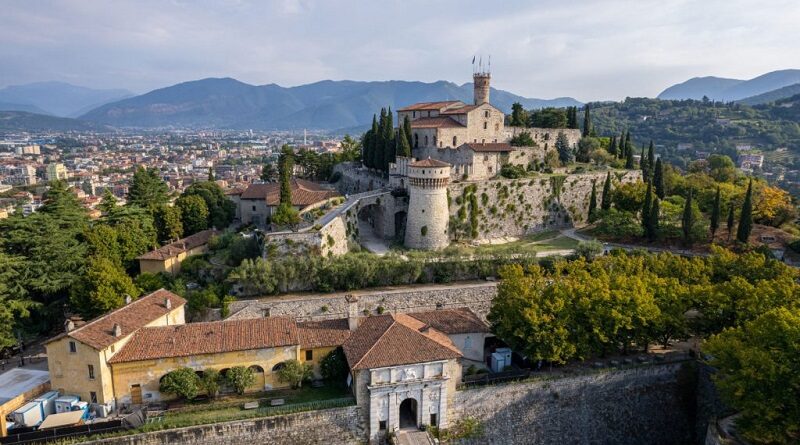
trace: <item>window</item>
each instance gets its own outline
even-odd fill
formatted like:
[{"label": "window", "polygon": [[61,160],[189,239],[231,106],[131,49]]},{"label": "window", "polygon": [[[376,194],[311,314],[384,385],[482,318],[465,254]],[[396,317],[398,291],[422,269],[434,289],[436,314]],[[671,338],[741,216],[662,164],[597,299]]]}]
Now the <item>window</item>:
[{"label": "window", "polygon": [[92,391],[91,393],[90,391],[90,403],[95,404],[97,404],[97,396],[96,392]]},{"label": "window", "polygon": [[419,145],[419,139],[418,134],[414,134],[414,148],[417,148]]},{"label": "window", "polygon": [[379,430],[382,431],[386,430],[387,425],[387,421],[383,420],[379,421]]},{"label": "window", "polygon": [[305,359],[306,361],[310,361],[313,360],[313,351],[311,350],[306,350],[305,353]]},{"label": "window", "polygon": [[252,207],[252,211],[254,212],[256,211],[256,207],[254,204]]},{"label": "window", "polygon": [[488,155],[484,155],[484,158],[483,159],[485,162],[488,161]]},{"label": "window", "polygon": [[433,139],[433,146],[435,147],[437,144],[437,138],[434,134],[432,141]]},{"label": "window", "polygon": [[424,138],[424,146],[427,147],[428,145],[428,138],[427,134]]},{"label": "window", "polygon": [[437,414],[435,413],[431,413],[430,416],[430,425],[435,426],[437,425]]},{"label": "window", "polygon": [[488,122],[484,122],[483,127],[485,131],[488,127]]},{"label": "window", "polygon": [[456,147],[457,145],[457,137],[455,136],[453,136],[453,146]]},{"label": "window", "polygon": [[90,380],[94,380],[95,378],[94,368],[93,365],[88,365],[88,377]]},{"label": "window", "polygon": [[468,349],[470,349],[472,345],[472,341],[471,337],[467,336],[464,341],[464,346],[465,350]]},{"label": "window", "polygon": [[490,116],[490,112],[487,110],[486,110],[484,116],[485,114],[486,119],[487,118]]},{"label": "window", "polygon": [[273,366],[272,371],[273,372],[277,372],[285,366],[285,365],[284,361]]},{"label": "window", "polygon": [[412,118],[415,118],[416,116],[416,111],[413,111],[412,114]]},{"label": "window", "polygon": [[77,351],[76,342],[74,341],[70,341],[69,344],[69,352],[72,353],[76,353]]}]

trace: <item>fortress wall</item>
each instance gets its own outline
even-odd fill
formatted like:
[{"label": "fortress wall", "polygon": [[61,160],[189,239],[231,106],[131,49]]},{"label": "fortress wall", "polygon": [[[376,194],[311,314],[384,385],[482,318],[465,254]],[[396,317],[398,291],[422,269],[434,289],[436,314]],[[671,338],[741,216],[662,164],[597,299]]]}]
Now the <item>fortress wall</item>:
[{"label": "fortress wall", "polygon": [[693,416],[691,407],[694,402],[693,376],[695,371],[689,362],[650,365],[635,368],[523,383],[513,383],[462,390],[456,393],[451,413],[454,419],[474,417],[483,425],[484,433],[481,437],[457,441],[462,445],[485,444],[509,445],[526,444],[559,445],[566,444],[587,445],[600,443],[626,445],[681,445],[693,443]]},{"label": "fortress wall", "polygon": [[505,138],[508,140],[517,135],[523,132],[528,132],[536,143],[545,148],[549,149],[553,148],[559,133],[562,132],[566,135],[570,146],[574,148],[581,139],[581,129],[560,129],[538,128],[512,127],[508,125],[505,129]]}]

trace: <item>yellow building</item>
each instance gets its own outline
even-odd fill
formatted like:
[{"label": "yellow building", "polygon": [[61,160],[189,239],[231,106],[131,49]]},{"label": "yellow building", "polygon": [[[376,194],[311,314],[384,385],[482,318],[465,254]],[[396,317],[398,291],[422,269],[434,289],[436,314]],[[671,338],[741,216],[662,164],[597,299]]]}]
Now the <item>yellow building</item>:
[{"label": "yellow building", "polygon": [[185,321],[184,307],[186,300],[168,291],[161,289],[131,302],[122,307],[103,316],[79,326],[70,321],[66,322],[66,332],[48,341],[45,345],[52,388],[64,394],[75,395],[94,405],[104,405],[109,409],[113,409],[115,400],[112,375],[108,361],[125,346],[139,329],[150,326],[160,326],[183,325]]},{"label": "yellow building", "polygon": [[140,267],[140,272],[157,274],[162,272],[176,275],[180,270],[180,265],[186,258],[207,252],[209,239],[218,233],[215,229],[209,229],[194,234],[149,252],[137,257]]}]

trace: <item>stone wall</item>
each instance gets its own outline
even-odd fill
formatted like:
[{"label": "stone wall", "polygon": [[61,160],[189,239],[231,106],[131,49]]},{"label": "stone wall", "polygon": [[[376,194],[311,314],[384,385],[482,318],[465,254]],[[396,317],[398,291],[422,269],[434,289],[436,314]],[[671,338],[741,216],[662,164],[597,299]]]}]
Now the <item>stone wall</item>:
[{"label": "stone wall", "polygon": [[351,407],[320,410],[280,416],[241,421],[237,421],[191,427],[85,442],[85,444],[98,445],[236,445],[246,443],[266,443],[275,445],[318,444],[362,444],[366,439],[364,430],[360,424],[358,407]]},{"label": "stone wall", "polygon": [[348,308],[345,296],[351,293],[359,297],[359,311],[375,314],[379,312],[410,312],[432,310],[440,308],[468,307],[479,316],[486,319],[491,303],[497,292],[497,282],[473,282],[447,285],[408,286],[404,287],[363,290],[344,293],[291,295],[254,300],[241,300],[230,303],[230,319],[260,318],[268,314],[269,316],[289,315],[301,320],[315,320],[341,318],[347,318]]},{"label": "stone wall", "polygon": [[687,406],[693,402],[693,385],[684,383],[684,374],[695,372],[688,362],[644,366],[637,368],[549,380],[484,387],[459,391],[456,395],[453,408],[455,418],[474,417],[482,423],[484,430],[482,437],[459,441],[463,445],[482,444],[514,445],[519,444],[561,444],[680,445],[692,443],[694,426]]},{"label": "stone wall", "polygon": [[560,129],[538,128],[513,127],[509,126],[504,129],[506,141],[523,132],[528,132],[536,143],[543,148],[550,149],[554,147],[558,134],[563,132],[567,137],[570,147],[576,147],[581,138],[581,129]]},{"label": "stone wall", "polygon": [[341,163],[334,166],[334,173],[340,172],[341,176],[335,185],[337,190],[343,195],[361,193],[388,187],[389,183],[388,179],[376,174],[372,173],[368,169],[360,167],[353,163]]},{"label": "stone wall", "polygon": [[[465,182],[450,184],[449,189],[451,204],[449,208],[451,225],[461,228],[451,231],[451,237],[465,239],[490,239],[511,236],[519,236],[551,229],[578,226],[586,223],[592,183],[596,183],[598,206],[601,200],[603,185],[607,172],[593,172],[592,173],[561,175],[544,175],[531,179],[506,179],[483,182]],[[616,184],[641,180],[641,172],[637,170],[625,170],[612,172],[612,182]],[[474,194],[478,205],[478,216],[473,218],[471,206],[467,203],[470,194]],[[477,236],[471,237],[473,219],[478,223]]]}]

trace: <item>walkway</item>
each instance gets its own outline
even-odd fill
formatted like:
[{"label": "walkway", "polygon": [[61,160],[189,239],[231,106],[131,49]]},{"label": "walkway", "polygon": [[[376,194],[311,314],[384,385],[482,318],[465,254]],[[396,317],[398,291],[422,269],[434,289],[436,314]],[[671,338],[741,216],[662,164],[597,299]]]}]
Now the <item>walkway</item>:
[{"label": "walkway", "polygon": [[[667,252],[683,256],[700,256],[705,257],[710,255],[707,253],[697,252],[685,249],[667,248],[653,246],[643,245],[626,244],[610,242],[602,242],[604,247],[604,251],[607,252],[613,249],[621,249],[629,251],[634,250],[646,250],[650,252],[657,253]],[[562,235],[578,241],[588,241],[596,239],[577,233],[577,228],[571,228],[559,231]]]},{"label": "walkway", "polygon": [[434,443],[430,436],[427,432],[419,431],[406,431],[402,430],[397,433],[397,444],[402,445],[433,445]]}]

